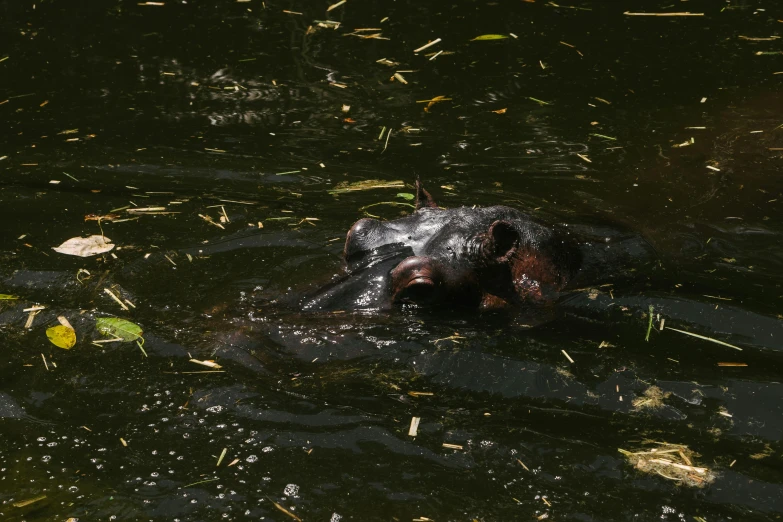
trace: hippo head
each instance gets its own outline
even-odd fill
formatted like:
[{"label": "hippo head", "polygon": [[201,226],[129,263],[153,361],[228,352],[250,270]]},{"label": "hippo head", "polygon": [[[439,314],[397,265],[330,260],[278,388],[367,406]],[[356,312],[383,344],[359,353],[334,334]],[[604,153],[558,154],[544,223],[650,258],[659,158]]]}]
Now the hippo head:
[{"label": "hippo head", "polygon": [[503,206],[444,209],[437,206],[428,192],[417,183],[417,201],[415,213],[389,222],[366,218],[356,222],[348,232],[343,253],[347,275],[302,303],[306,310],[324,310],[387,309],[400,304],[410,304],[438,309],[460,308],[490,310],[505,309],[521,303],[543,303],[553,301],[579,266],[578,250],[567,232],[540,224],[522,212]]}]

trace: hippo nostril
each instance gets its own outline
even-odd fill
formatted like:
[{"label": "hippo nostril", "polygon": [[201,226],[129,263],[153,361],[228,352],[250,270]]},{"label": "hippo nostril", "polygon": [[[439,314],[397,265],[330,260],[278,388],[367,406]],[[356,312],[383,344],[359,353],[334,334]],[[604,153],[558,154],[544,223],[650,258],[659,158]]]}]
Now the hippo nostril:
[{"label": "hippo nostril", "polygon": [[405,286],[406,288],[414,286],[430,286],[434,287],[434,282],[431,277],[418,275],[410,280]]},{"label": "hippo nostril", "polygon": [[398,296],[398,300],[417,303],[421,304],[428,303],[434,300],[436,286],[432,280],[432,279],[424,277],[418,277],[407,283]]},{"label": "hippo nostril", "polygon": [[438,287],[441,281],[440,270],[435,262],[430,257],[419,257],[413,256],[407,258],[398,264],[390,273],[391,279],[392,300],[398,302],[411,302],[421,304],[430,303],[435,300]]}]

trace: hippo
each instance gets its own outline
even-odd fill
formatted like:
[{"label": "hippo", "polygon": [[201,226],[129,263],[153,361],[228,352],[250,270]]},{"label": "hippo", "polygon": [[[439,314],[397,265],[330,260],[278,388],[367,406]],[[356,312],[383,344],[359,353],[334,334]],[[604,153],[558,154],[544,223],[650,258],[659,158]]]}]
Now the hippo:
[{"label": "hippo", "polygon": [[586,282],[585,273],[607,274],[606,264],[619,257],[626,261],[650,256],[650,248],[642,238],[594,230],[586,237],[567,225],[547,225],[518,210],[505,206],[441,208],[417,180],[415,211],[410,215],[389,221],[367,218],[359,219],[348,231],[343,252],[345,274],[301,302],[304,311],[380,311],[402,306],[424,307],[435,310],[472,310],[492,312],[554,303],[568,290]]}]

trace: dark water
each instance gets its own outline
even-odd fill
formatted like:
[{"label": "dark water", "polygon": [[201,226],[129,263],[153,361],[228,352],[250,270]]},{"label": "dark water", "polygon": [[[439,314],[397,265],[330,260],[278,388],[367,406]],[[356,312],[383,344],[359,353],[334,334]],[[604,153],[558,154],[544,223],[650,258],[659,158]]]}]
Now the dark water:
[{"label": "dark water", "polygon": [[[0,517],[4,520],[344,520],[779,520],[783,512],[783,385],[781,154],[783,130],[781,4],[771,1],[401,2],[349,1],[327,13],[328,2],[166,2],[161,6],[127,2],[4,2],[0,11],[0,112],[4,121],[0,151],[0,292],[21,297],[0,303]],[[341,240],[351,223],[368,213],[391,219],[410,209],[380,202],[402,203],[417,173],[443,206],[507,204],[549,221],[584,226],[607,222],[634,231],[655,245],[661,261],[630,288],[599,287],[574,294],[547,322],[531,328],[524,314],[512,321],[410,314],[323,317],[306,315],[275,303],[327,281],[340,270]],[[687,445],[715,479],[700,489],[637,470],[617,451],[653,448],[649,440]],[[112,254],[81,259],[51,250],[70,237],[100,233],[98,222],[84,217],[113,213],[128,221],[102,221],[103,233],[118,245]],[[124,317],[144,328],[146,358],[134,343],[92,345],[99,317]],[[68,352],[50,345],[45,333],[62,314],[76,328],[78,343]],[[409,187],[329,194],[338,184],[369,179],[406,182]],[[736,344],[742,351],[658,328],[661,317],[665,325]],[[704,13],[688,17],[629,16],[625,11]],[[116,208],[163,207],[172,214],[138,215]],[[222,374],[191,363],[190,357],[222,363]],[[104,287],[136,306],[123,312]],[[481,34],[517,35],[498,41],[469,41]],[[663,402],[646,408],[637,401],[657,392]],[[27,307],[45,306],[27,329]],[[407,434],[413,416],[422,418],[416,438]],[[220,222],[221,204],[229,220],[220,229],[198,215]],[[317,27],[316,19],[340,22],[338,29]],[[417,54],[412,51],[437,37],[443,41]],[[655,327],[645,342],[651,305]]]}]

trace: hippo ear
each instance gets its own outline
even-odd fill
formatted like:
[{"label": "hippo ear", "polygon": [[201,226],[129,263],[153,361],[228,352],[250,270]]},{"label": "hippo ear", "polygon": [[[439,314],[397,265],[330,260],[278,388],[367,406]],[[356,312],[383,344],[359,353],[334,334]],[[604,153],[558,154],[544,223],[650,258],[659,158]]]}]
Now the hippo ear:
[{"label": "hippo ear", "polygon": [[420,207],[438,208],[438,206],[428,191],[425,190],[422,186],[420,179],[417,176],[416,183],[416,196],[415,207],[417,211]]},{"label": "hippo ear", "polygon": [[516,250],[520,241],[520,237],[519,233],[513,225],[507,221],[501,220],[496,220],[490,225],[484,251],[486,256],[497,262],[507,262]]}]

